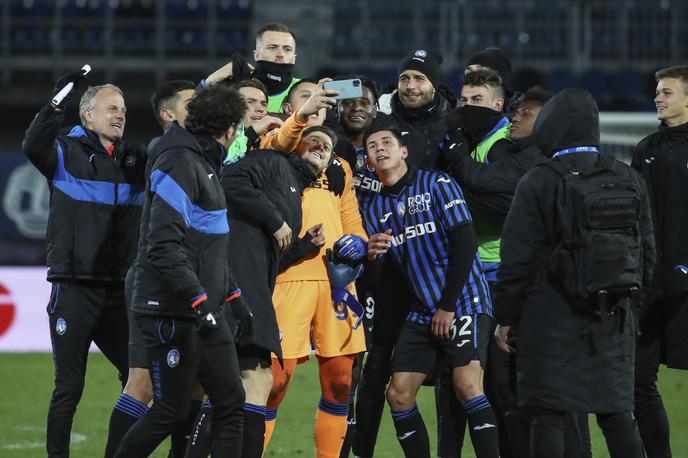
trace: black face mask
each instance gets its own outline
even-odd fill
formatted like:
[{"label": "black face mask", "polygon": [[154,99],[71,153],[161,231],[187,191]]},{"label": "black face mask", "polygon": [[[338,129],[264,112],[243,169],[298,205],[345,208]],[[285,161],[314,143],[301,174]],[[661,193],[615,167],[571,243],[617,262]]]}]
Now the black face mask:
[{"label": "black face mask", "polygon": [[294,64],[277,63],[266,61],[257,61],[253,73],[253,77],[261,81],[266,87],[270,95],[281,93],[289,87],[292,79],[292,72]]}]

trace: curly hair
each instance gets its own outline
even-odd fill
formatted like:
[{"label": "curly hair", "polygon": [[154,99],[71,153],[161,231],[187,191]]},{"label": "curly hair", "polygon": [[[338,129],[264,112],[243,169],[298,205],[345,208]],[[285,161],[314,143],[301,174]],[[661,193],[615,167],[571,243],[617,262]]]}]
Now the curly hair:
[{"label": "curly hair", "polygon": [[224,85],[214,85],[192,96],[187,106],[187,117],[185,121],[185,128],[194,135],[218,139],[232,126],[236,127],[241,121],[246,110],[246,106],[240,94]]}]

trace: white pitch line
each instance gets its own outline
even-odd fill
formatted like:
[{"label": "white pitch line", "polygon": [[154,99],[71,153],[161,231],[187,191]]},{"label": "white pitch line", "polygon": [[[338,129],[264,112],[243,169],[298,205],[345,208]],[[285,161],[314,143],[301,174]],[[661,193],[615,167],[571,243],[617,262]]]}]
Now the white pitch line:
[{"label": "white pitch line", "polygon": [[[19,442],[1,445],[0,448],[5,449],[13,450],[20,449],[28,449],[41,448],[45,446],[45,442],[33,442],[26,441],[22,442]],[[77,433],[72,432],[70,436],[70,444],[76,444],[84,442],[87,440],[87,436],[83,434]],[[26,431],[44,432],[45,428],[36,427],[32,426],[20,426],[14,429]]]}]

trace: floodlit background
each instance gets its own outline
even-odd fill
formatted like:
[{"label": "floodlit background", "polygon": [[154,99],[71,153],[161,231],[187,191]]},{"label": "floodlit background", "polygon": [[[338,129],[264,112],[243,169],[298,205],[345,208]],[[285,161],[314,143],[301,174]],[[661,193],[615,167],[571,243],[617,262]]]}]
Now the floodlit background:
[{"label": "floodlit background", "polygon": [[[225,63],[233,52],[242,52],[251,60],[255,33],[264,23],[277,21],[287,23],[297,35],[296,77],[320,77],[355,72],[373,77],[383,89],[396,85],[397,68],[404,55],[415,49],[432,49],[443,55],[443,82],[458,94],[465,60],[477,50],[496,45],[512,57],[513,70],[510,87],[521,92],[536,84],[555,91],[571,86],[584,87],[594,95],[601,109],[603,149],[627,161],[637,141],[657,127],[654,111],[654,70],[683,62],[688,51],[688,1],[670,0],[452,0],[312,0],[1,0],[0,5],[0,261],[0,324],[0,352],[50,351],[45,307],[50,290],[45,278],[44,240],[49,200],[47,182],[21,155],[21,139],[34,114],[48,101],[56,78],[87,63],[92,67],[88,84],[113,83],[123,88],[128,109],[125,139],[144,142],[160,133],[148,101],[157,85],[169,79],[201,79]],[[43,456],[45,414],[52,385],[52,359],[45,353],[0,354],[0,411],[5,412],[5,423],[0,423],[0,456]],[[96,354],[75,426],[75,456],[100,456],[109,412],[118,393],[112,369]],[[304,405],[276,431],[273,456],[311,455],[310,423],[317,400],[302,401],[318,391],[314,370],[305,366],[301,384],[295,385],[288,397]],[[677,371],[662,372],[674,437],[676,457],[688,457],[685,376]],[[400,456],[389,425],[383,429],[381,456]],[[431,393],[426,394],[422,405],[429,428],[434,428]],[[71,124],[78,122],[76,101],[71,102],[67,118]]]}]

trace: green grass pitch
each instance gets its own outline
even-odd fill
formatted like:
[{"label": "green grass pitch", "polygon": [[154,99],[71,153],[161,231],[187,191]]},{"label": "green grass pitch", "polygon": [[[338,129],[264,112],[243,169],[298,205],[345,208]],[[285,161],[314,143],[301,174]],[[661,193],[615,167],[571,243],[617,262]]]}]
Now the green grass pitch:
[{"label": "green grass pitch", "polygon": [[[0,456],[6,458],[29,458],[45,456],[44,442],[46,413],[53,384],[52,357],[46,353],[35,354],[0,354]],[[90,354],[85,392],[78,408],[73,427],[71,457],[102,457],[110,412],[119,392],[114,370],[101,354]],[[310,362],[298,367],[288,395],[279,412],[276,429],[266,457],[302,457],[314,455],[312,425],[319,394],[316,363]],[[660,387],[669,416],[672,430],[672,444],[675,458],[688,458],[688,372],[664,369],[660,374]],[[388,411],[385,411],[378,441],[376,457],[402,457]],[[433,445],[435,436],[434,400],[431,388],[422,388],[419,398],[419,405],[428,427]],[[600,433],[591,417],[594,457],[608,456]],[[167,445],[163,444],[153,456],[163,458],[167,456]],[[462,456],[474,457],[470,444]]]}]

